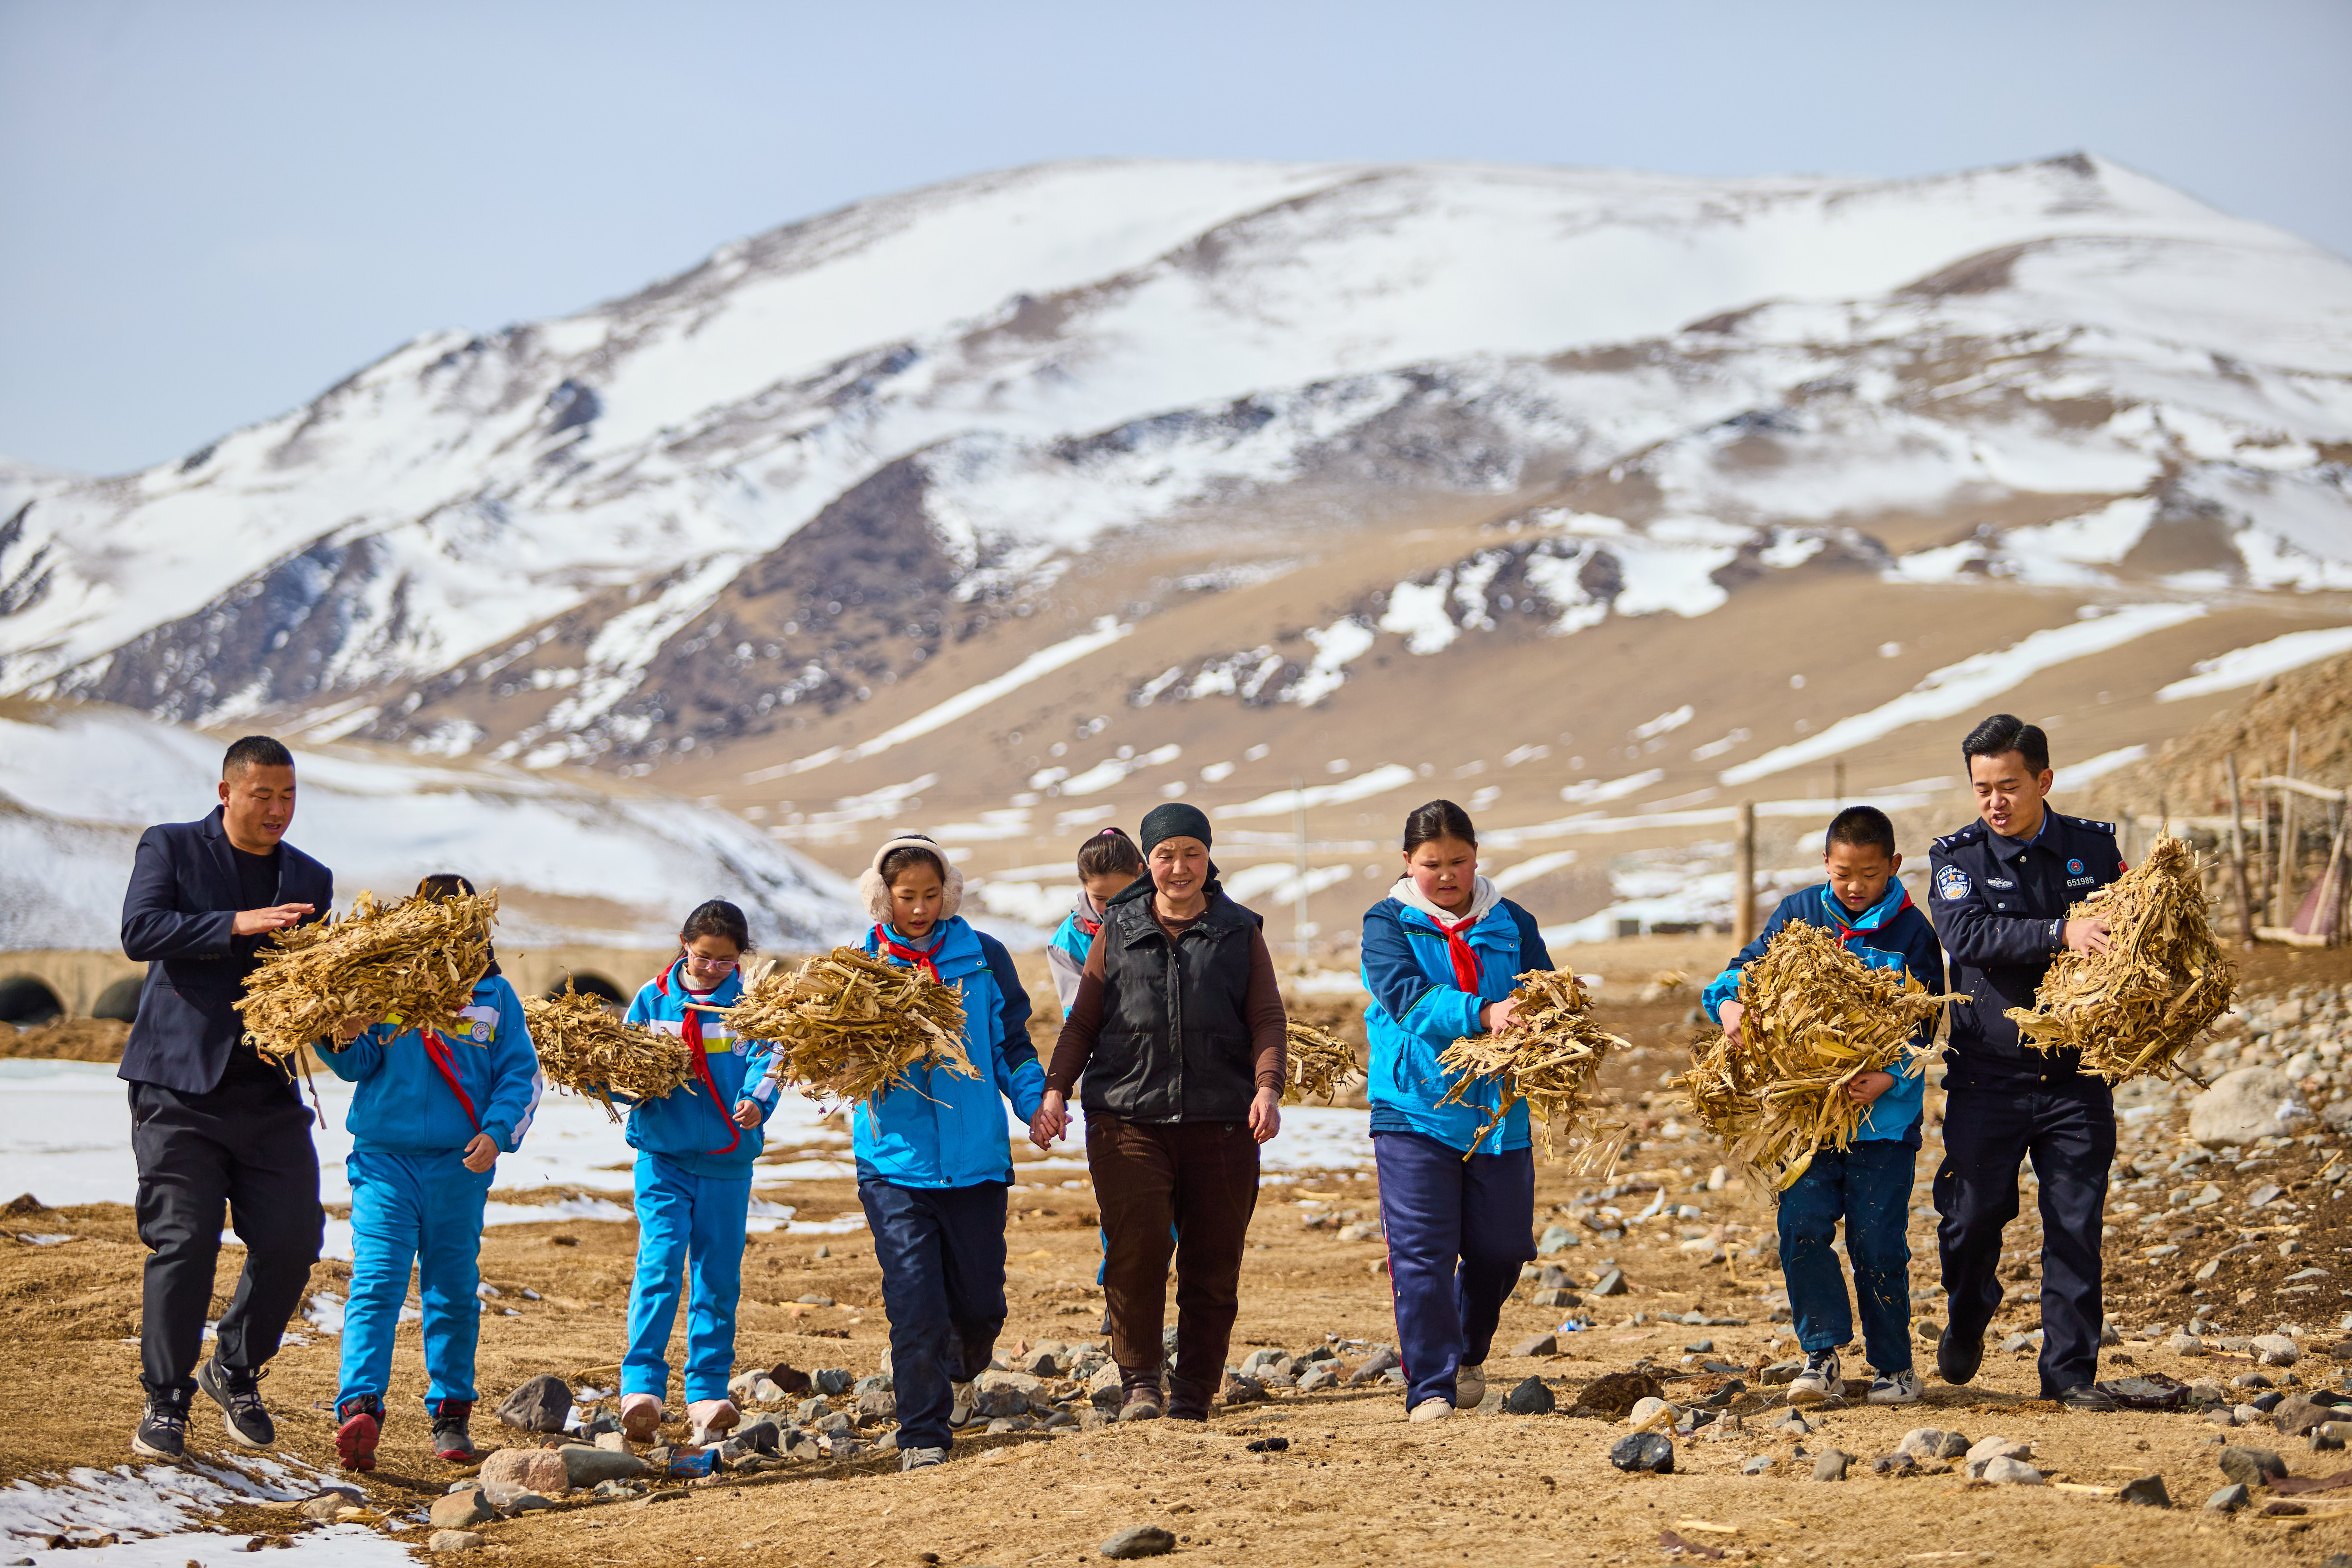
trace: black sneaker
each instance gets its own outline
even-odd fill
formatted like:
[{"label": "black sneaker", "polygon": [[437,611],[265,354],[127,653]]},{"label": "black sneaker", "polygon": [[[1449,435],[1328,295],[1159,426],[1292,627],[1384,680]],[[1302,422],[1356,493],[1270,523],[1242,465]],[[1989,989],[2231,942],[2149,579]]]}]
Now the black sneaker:
[{"label": "black sneaker", "polygon": [[225,1429],[232,1441],[247,1449],[261,1449],[275,1443],[275,1426],[257,1390],[262,1373],[241,1373],[223,1366],[216,1354],[201,1364],[195,1376],[199,1388],[223,1410]]},{"label": "black sneaker", "polygon": [[131,1443],[134,1452],[152,1458],[177,1461],[184,1458],[188,1411],[184,1402],[149,1394],[143,1413]]},{"label": "black sneaker", "polygon": [[2118,1403],[2113,1396],[2091,1384],[2083,1384],[2068,1389],[2055,1396],[2059,1403],[2071,1409],[2092,1413],[2114,1413],[2119,1408]]},{"label": "black sneaker", "polygon": [[1948,1324],[1939,1337],[1937,1356],[1938,1376],[1948,1384],[1957,1385],[1969,1383],[1979,1368],[1983,1354],[1983,1342],[1981,1333],[1964,1340],[1956,1334],[1954,1328]]},{"label": "black sneaker", "polygon": [[445,1399],[428,1403],[433,1447],[438,1458],[451,1464],[470,1464],[481,1458],[469,1438],[469,1420],[474,1405],[471,1400]]}]

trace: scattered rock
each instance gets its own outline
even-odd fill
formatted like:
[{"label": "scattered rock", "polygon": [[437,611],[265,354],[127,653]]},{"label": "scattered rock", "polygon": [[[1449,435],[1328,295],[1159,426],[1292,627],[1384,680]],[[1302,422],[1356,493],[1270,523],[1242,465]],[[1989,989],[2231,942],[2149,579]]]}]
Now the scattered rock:
[{"label": "scattered rock", "polygon": [[570,1417],[573,1398],[570,1386],[562,1379],[551,1373],[530,1379],[509,1394],[497,1408],[498,1418],[507,1426],[519,1431],[535,1433],[562,1433]]},{"label": "scattered rock", "polygon": [[732,1435],[733,1439],[753,1452],[772,1455],[782,1447],[784,1437],[783,1428],[772,1417],[762,1417],[736,1429]]},{"label": "scattered rock", "polygon": [[2119,1499],[2123,1503],[2168,1509],[2173,1506],[2161,1474],[2150,1473],[2137,1477],[2127,1482],[2120,1489]]},{"label": "scattered rock", "polygon": [[1359,1221],[1342,1226],[1338,1233],[1338,1238],[1343,1242],[1380,1241],[1381,1234],[1378,1223],[1371,1221]]},{"label": "scattered rock", "polygon": [[2284,1398],[2270,1412],[2273,1424],[2282,1434],[2288,1436],[2303,1436],[2336,1418],[2336,1412],[2333,1407],[2320,1404],[2302,1394],[2293,1394]]},{"label": "scattered rock", "polygon": [[1546,1229],[1538,1242],[1538,1249],[1540,1256],[1551,1256],[1570,1247],[1579,1245],[1579,1239],[1572,1231],[1564,1226],[1554,1225]]},{"label": "scattered rock", "polygon": [[1604,1298],[1627,1294],[1627,1285],[1622,1270],[1613,1268],[1605,1271],[1592,1288],[1591,1295]]},{"label": "scattered rock", "polygon": [[429,1536],[425,1544],[428,1552],[436,1553],[463,1552],[481,1548],[487,1544],[486,1537],[477,1532],[457,1530],[437,1530]]},{"label": "scattered rock", "polygon": [[1539,1378],[1528,1377],[1512,1388],[1503,1400],[1503,1410],[1514,1415],[1546,1415],[1556,1410],[1557,1401],[1550,1388]]},{"label": "scattered rock", "polygon": [[2247,1144],[2264,1135],[2290,1136],[2308,1129],[2313,1117],[2293,1080],[2283,1071],[2264,1067],[2244,1067],[2223,1074],[2191,1102],[2189,1118],[2189,1137],[2208,1149]]},{"label": "scattered rock", "polygon": [[1222,1394],[1223,1404],[1232,1406],[1267,1401],[1271,1397],[1265,1385],[1255,1378],[1230,1373],[1225,1378]]},{"label": "scattered rock", "polygon": [[1784,1411],[1780,1417],[1771,1424],[1773,1427],[1793,1436],[1802,1436],[1814,1429],[1800,1411],[1790,1408]]},{"label": "scattered rock", "polygon": [[2301,1350],[2294,1339],[2285,1334],[2272,1333],[2253,1337],[2251,1342],[2252,1350],[2263,1365],[2292,1366],[2301,1358]]},{"label": "scattered rock", "polygon": [[2232,1480],[2252,1489],[2266,1486],[2271,1480],[2284,1478],[2288,1471],[2277,1452],[2246,1446],[2231,1445],[2223,1447],[2218,1458],[2219,1468]]},{"label": "scattered rock", "polygon": [[[572,1488],[590,1488],[607,1480],[634,1479],[648,1469],[646,1461],[625,1450],[617,1451],[593,1446],[566,1444],[556,1450],[565,1473],[562,1485]],[[545,1490],[545,1487],[533,1487],[533,1490]]]},{"label": "scattered rock", "polygon": [[818,1308],[831,1308],[836,1305],[835,1298],[819,1293],[808,1293],[796,1298],[796,1304]]},{"label": "scattered rock", "polygon": [[1832,1447],[1817,1457],[1811,1478],[1817,1481],[1841,1481],[1845,1479],[1847,1470],[1853,1461],[1852,1456]]},{"label": "scattered rock", "polygon": [[807,1394],[813,1387],[813,1381],[807,1373],[792,1367],[788,1363],[781,1362],[768,1371],[767,1375],[786,1397]]},{"label": "scattered rock", "polygon": [[555,1506],[553,1500],[549,1497],[537,1492],[523,1492],[508,1500],[502,1505],[508,1512],[516,1514],[549,1509]]},{"label": "scattered rock", "polygon": [[1996,1435],[1981,1439],[1966,1452],[1963,1470],[1969,1479],[1985,1479],[1987,1469],[1994,1460],[2003,1458],[2022,1461],[2031,1456],[2031,1444],[2012,1441]]},{"label": "scattered rock", "polygon": [[[503,1508],[522,1493],[545,1493],[563,1490],[568,1485],[569,1469],[562,1454],[551,1449],[519,1447],[501,1449],[490,1455],[478,1473],[478,1479],[491,1503]],[[604,1458],[621,1458],[604,1450],[583,1449]]]},{"label": "scattered rock", "polygon": [[1895,1477],[1916,1476],[1920,1468],[1913,1454],[1899,1451],[1878,1457],[1872,1461],[1871,1468],[1874,1475]]},{"label": "scattered rock", "polygon": [[1545,1289],[1535,1292],[1531,1302],[1536,1307],[1549,1309],[1561,1309],[1571,1308],[1580,1304],[1580,1299],[1574,1291],[1565,1289]]},{"label": "scattered rock", "polygon": [[1740,1472],[1747,1475],[1759,1475],[1769,1473],[1774,1467],[1775,1462],[1770,1456],[1759,1455],[1750,1457],[1743,1461]]},{"label": "scattered rock", "polygon": [[341,1510],[350,1506],[347,1500],[336,1494],[329,1493],[306,1500],[299,1504],[296,1511],[303,1518],[315,1521],[332,1521]]},{"label": "scattered rock", "polygon": [[1587,1384],[1578,1393],[1577,1405],[1612,1419],[1622,1417],[1644,1398],[1660,1396],[1664,1389],[1656,1376],[1645,1372],[1631,1371],[1606,1373]]},{"label": "scattered rock", "polygon": [[469,1488],[464,1491],[447,1494],[435,1500],[428,1510],[429,1521],[436,1530],[457,1531],[494,1520],[496,1516],[480,1488]]},{"label": "scattered rock", "polygon": [[1153,1525],[1139,1525],[1121,1531],[1105,1540],[1098,1549],[1101,1556],[1108,1560],[1134,1559],[1164,1554],[1173,1552],[1176,1542],[1174,1535],[1167,1530]]},{"label": "scattered rock", "polygon": [[2170,1350],[2176,1354],[2189,1358],[2203,1357],[2209,1353],[2200,1336],[2184,1331],[2173,1333],[2168,1342]]},{"label": "scattered rock", "polygon": [[887,1390],[867,1390],[856,1395],[856,1410],[861,1417],[872,1420],[887,1420],[895,1417],[897,1407],[895,1392]]},{"label": "scattered rock", "polygon": [[1629,1413],[1627,1419],[1637,1427],[1647,1425],[1663,1414],[1671,1418],[1679,1416],[1680,1411],[1663,1397],[1652,1395],[1637,1401]]},{"label": "scattered rock", "polygon": [[1943,1447],[1949,1434],[1939,1428],[1923,1427],[1908,1431],[1897,1445],[1896,1452],[1908,1455],[1920,1462],[1943,1458]]},{"label": "scattered rock", "polygon": [[1350,1385],[1368,1384],[1375,1381],[1390,1371],[1402,1365],[1394,1347],[1381,1345],[1373,1348],[1365,1360],[1347,1379]]},{"label": "scattered rock", "polygon": [[1522,1358],[1555,1355],[1559,1350],[1557,1335],[1549,1332],[1537,1335],[1522,1342],[1511,1351],[1511,1356]]},{"label": "scattered rock", "polygon": [[2003,1455],[1994,1457],[1986,1463],[1978,1478],[1989,1483],[2040,1486],[2045,1484],[2045,1479],[2038,1469],[2018,1458]]},{"label": "scattered rock", "polygon": [[2246,1484],[2234,1482],[2219,1489],[2210,1496],[2203,1506],[2207,1511],[2232,1512],[2246,1507],[2251,1500],[2250,1489]]},{"label": "scattered rock", "polygon": [[1802,1372],[1804,1365],[1803,1358],[1798,1357],[1781,1361],[1764,1368],[1760,1375],[1760,1382],[1767,1386],[1781,1385],[1792,1382]]},{"label": "scattered rock", "polygon": [[1673,1473],[1675,1456],[1673,1443],[1660,1433],[1644,1432],[1627,1435],[1613,1443],[1609,1452],[1610,1462],[1622,1471],[1668,1474]]},{"label": "scattered rock", "polygon": [[841,1395],[849,1392],[856,1382],[852,1373],[845,1368],[818,1369],[813,1373],[812,1380],[816,1392],[827,1397]]},{"label": "scattered rock", "polygon": [[1297,1385],[1300,1392],[1313,1392],[1339,1383],[1339,1374],[1328,1363],[1318,1363],[1298,1378]]}]

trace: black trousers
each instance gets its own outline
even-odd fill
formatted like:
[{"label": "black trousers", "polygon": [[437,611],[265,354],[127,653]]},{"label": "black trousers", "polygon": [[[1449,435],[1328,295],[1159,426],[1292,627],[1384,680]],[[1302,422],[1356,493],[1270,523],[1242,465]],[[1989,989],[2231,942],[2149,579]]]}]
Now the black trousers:
[{"label": "black trousers", "polygon": [[185,1398],[194,1392],[226,1216],[246,1248],[244,1269],[217,1329],[218,1354],[226,1368],[256,1371],[276,1353],[287,1323],[301,1300],[324,1234],[318,1163],[308,1109],[284,1084],[231,1080],[209,1094],[186,1094],[143,1082],[128,1086],[139,1178],[136,1212],[140,1238],[151,1250],[144,1268],[142,1323],[142,1380],[150,1395]]},{"label": "black trousers", "polygon": [[1008,1310],[1004,1291],[1007,1186],[999,1181],[944,1190],[905,1187],[861,1175],[858,1193],[873,1235],[888,1323],[900,1447],[950,1448],[953,1383],[970,1381],[987,1369]]},{"label": "black trousers", "polygon": [[1942,1273],[1953,1331],[1960,1337],[1983,1334],[2003,1299],[1997,1275],[2003,1228],[2019,1214],[2018,1171],[2030,1156],[2040,1184],[2039,1210],[2042,1225],[2041,1394],[2047,1398],[2095,1380],[2104,1315],[2101,1236],[2109,1171],[2117,1146],[2112,1092],[2097,1079],[2074,1079],[2015,1091],[1952,1090],[1945,1112],[1945,1157],[1934,1181]]}]

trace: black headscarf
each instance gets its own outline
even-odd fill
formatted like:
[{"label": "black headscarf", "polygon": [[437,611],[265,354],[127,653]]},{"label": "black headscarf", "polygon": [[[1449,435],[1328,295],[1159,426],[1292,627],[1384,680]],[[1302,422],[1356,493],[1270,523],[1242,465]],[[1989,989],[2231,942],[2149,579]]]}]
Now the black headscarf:
[{"label": "black headscarf", "polygon": [[[1147,860],[1153,847],[1161,841],[1178,837],[1196,838],[1205,848],[1213,846],[1213,833],[1208,816],[1198,807],[1181,801],[1167,801],[1153,808],[1141,819],[1139,844]],[[1126,903],[1150,895],[1156,888],[1148,869],[1111,900],[1110,904]],[[1203,890],[1205,898],[1223,896],[1220,868],[1212,858]]]}]

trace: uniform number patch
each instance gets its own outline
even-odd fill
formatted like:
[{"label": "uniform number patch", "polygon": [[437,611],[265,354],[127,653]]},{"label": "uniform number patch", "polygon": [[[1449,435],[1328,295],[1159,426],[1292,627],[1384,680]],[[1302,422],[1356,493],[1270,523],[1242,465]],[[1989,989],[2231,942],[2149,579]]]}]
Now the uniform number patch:
[{"label": "uniform number patch", "polygon": [[1937,897],[1947,901],[1955,901],[1968,898],[1972,889],[1969,879],[1964,870],[1956,866],[1947,865],[1937,870],[1936,879],[1936,892]]}]

